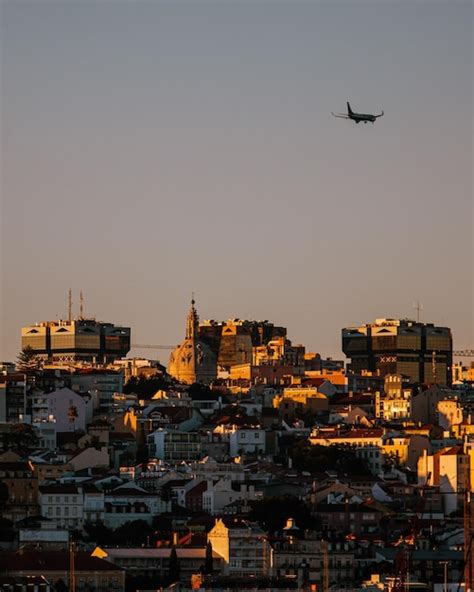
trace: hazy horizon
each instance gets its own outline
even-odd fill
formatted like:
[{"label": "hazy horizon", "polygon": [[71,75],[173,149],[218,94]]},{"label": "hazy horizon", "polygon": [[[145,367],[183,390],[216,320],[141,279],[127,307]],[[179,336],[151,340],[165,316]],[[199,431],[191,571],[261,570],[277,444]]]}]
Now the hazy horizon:
[{"label": "hazy horizon", "polygon": [[[201,319],[264,318],[287,327],[289,339],[323,355],[342,358],[340,328],[385,317],[417,317],[412,303],[422,301],[421,320],[450,326],[456,349],[474,347],[473,234],[473,3],[467,0],[448,2],[179,2],[37,2],[4,0],[0,5],[1,95],[1,327],[0,360],[16,360],[22,325],[67,316],[67,289],[73,288],[76,314],[80,289],[84,291],[86,315],[131,327],[133,343],[174,344],[182,340],[192,291]],[[344,111],[347,99],[356,111],[386,114],[372,126],[331,118],[331,111]]]}]

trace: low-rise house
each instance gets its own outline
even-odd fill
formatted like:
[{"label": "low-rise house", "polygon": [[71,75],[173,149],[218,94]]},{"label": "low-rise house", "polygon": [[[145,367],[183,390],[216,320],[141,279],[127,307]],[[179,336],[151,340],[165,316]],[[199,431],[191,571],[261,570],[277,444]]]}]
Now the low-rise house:
[{"label": "low-rise house", "polygon": [[315,586],[315,589],[323,588],[325,584],[324,580],[325,574],[332,586],[339,588],[349,588],[353,585],[355,573],[355,563],[354,544],[348,541],[330,542],[323,540],[315,533],[305,532],[295,526],[293,520],[289,519],[283,531],[282,536],[272,542],[272,571],[274,576],[293,576],[298,580],[298,589],[303,589],[304,585]]},{"label": "low-rise house", "polygon": [[283,393],[275,396],[273,400],[273,407],[279,409],[280,416],[286,421],[291,421],[303,414],[313,414],[328,410],[329,405],[328,400],[328,396],[320,392],[318,388],[309,386],[293,386],[284,388]]},{"label": "low-rise house", "polygon": [[311,444],[316,444],[326,446],[338,444],[341,445],[348,445],[357,448],[367,446],[373,446],[382,447],[382,437],[384,434],[384,428],[357,428],[349,430],[341,430],[337,429],[331,430],[314,430],[309,439]]},{"label": "low-rise house", "polygon": [[17,423],[24,420],[26,412],[26,406],[27,402],[26,393],[26,388],[27,382],[26,375],[22,373],[5,373],[0,372],[0,423]]},{"label": "low-rise house", "polygon": [[34,546],[43,550],[52,550],[67,549],[69,542],[69,530],[60,528],[50,519],[41,517],[33,517],[30,519],[25,519],[19,523],[18,538],[18,544],[21,546]]},{"label": "low-rise house", "polygon": [[223,440],[229,441],[229,455],[233,457],[249,454],[265,454],[266,450],[266,439],[265,430],[257,426],[249,425],[243,425],[239,426],[235,424],[226,424],[222,423],[214,429],[214,433],[221,435]]},{"label": "low-rise house", "polygon": [[84,368],[76,371],[71,378],[71,389],[79,393],[90,393],[94,402],[94,406],[98,405],[101,410],[106,412],[113,408],[113,397],[114,393],[122,393],[123,389],[123,371],[108,370],[96,368]]},{"label": "low-rise house", "polygon": [[245,478],[245,472],[244,467],[242,464],[231,461],[225,462],[219,462],[211,457],[207,456],[199,461],[191,463],[192,474],[197,477],[201,477],[205,479],[217,480],[223,477],[227,477],[234,481],[243,481]]},{"label": "low-rise house", "polygon": [[82,487],[84,494],[84,505],[83,514],[84,522],[91,523],[104,522],[105,516],[105,493],[95,485],[91,483],[86,482]]},{"label": "low-rise house", "polygon": [[38,482],[40,485],[50,481],[55,481],[61,478],[65,473],[69,473],[73,468],[63,459],[59,460],[55,453],[51,451],[44,451],[46,452],[29,457],[34,466],[38,478]]},{"label": "low-rise house", "polygon": [[[67,586],[70,581],[70,553],[66,551],[34,551],[22,549],[16,552],[1,552],[0,557],[0,572],[11,577],[27,577],[31,578],[42,577],[52,584],[57,590],[60,582]],[[74,565],[76,588],[80,590],[86,590],[87,586],[96,592],[125,592],[125,570],[104,559],[81,552],[76,552],[74,558]]]},{"label": "low-rise house", "polygon": [[373,427],[373,420],[368,412],[360,407],[351,405],[343,406],[336,406],[332,405],[330,411],[328,421],[329,424],[338,424],[343,423],[349,425],[364,427],[368,428]]},{"label": "low-rise house", "polygon": [[217,518],[214,526],[208,534],[208,540],[211,544],[213,551],[217,552],[224,560],[223,571],[224,575],[251,576],[268,575],[270,570],[270,547],[266,534],[257,524],[235,518],[231,519],[223,519]]},{"label": "low-rise house", "polygon": [[449,398],[456,398],[457,394],[454,392],[436,385],[434,385],[424,389],[411,398],[411,418],[413,421],[428,424],[437,424],[439,419],[438,412],[438,403]]},{"label": "low-rise house", "polygon": [[357,457],[365,461],[372,474],[378,475],[382,467],[383,462],[382,451],[384,428],[357,428],[356,429],[346,430],[343,431],[338,429],[328,430],[314,430],[310,436],[309,440],[312,445],[320,445],[324,446],[339,445],[345,445],[354,448]]},{"label": "low-rise house", "polygon": [[182,461],[189,461],[198,460],[202,457],[201,450],[201,438],[198,432],[183,432],[175,430],[165,429],[160,428],[148,436],[147,443],[150,457],[162,460],[169,463],[178,463]]},{"label": "low-rise house", "polygon": [[34,465],[29,461],[5,461],[0,463],[0,481],[4,484],[7,489],[7,495],[2,514],[3,518],[16,522],[26,517],[37,515],[39,510],[38,501],[38,479],[36,474]]},{"label": "low-rise house", "polygon": [[51,485],[42,485],[39,489],[39,499],[41,515],[51,520],[60,528],[74,529],[82,526],[84,518],[84,493],[82,487],[72,484],[53,484]]},{"label": "low-rise house", "polygon": [[36,431],[39,441],[39,448],[43,449],[52,450],[57,449],[57,426],[56,421],[53,417],[49,420],[36,421],[32,424]]},{"label": "low-rise house", "polygon": [[107,450],[105,447],[99,450],[93,447],[89,447],[78,452],[70,458],[68,463],[71,467],[73,471],[79,471],[85,468],[104,467],[109,467],[109,455]]},{"label": "low-rise house", "polygon": [[110,457],[111,465],[118,471],[122,463],[130,459],[135,459],[137,452],[137,442],[134,434],[126,431],[124,432],[119,432],[111,431],[109,437],[109,441],[108,452]]},{"label": "low-rise house", "polygon": [[406,419],[410,418],[411,412],[411,390],[410,392],[402,395],[388,394],[377,392],[375,395],[375,417],[382,420],[387,421]]},{"label": "low-rise house", "polygon": [[465,445],[457,445],[434,453],[430,455],[425,452],[419,459],[418,464],[418,477],[420,485],[438,486],[444,502],[444,511],[448,515],[457,510],[462,501],[463,496],[467,486],[471,491],[474,484],[471,469],[474,454],[474,450],[471,446]]},{"label": "low-rise house", "polygon": [[256,490],[255,485],[238,481],[233,483],[229,478],[222,478],[216,482],[208,481],[206,490],[202,494],[202,506],[203,510],[212,514],[219,514],[223,512],[227,506],[238,501],[246,501],[244,502],[254,501],[262,498],[262,493]]},{"label": "low-rise house", "polygon": [[192,484],[189,488],[185,493],[185,507],[189,510],[196,512],[202,512],[203,508],[203,495],[206,491],[209,483],[205,480],[201,480],[197,479],[193,480]]},{"label": "low-rise house", "polygon": [[388,518],[396,513],[379,503],[371,501],[359,503],[350,503],[345,502],[339,503],[321,503],[316,506],[314,510],[314,515],[321,519],[324,530],[347,534],[351,533],[357,536],[367,534],[372,534],[380,532],[380,526],[382,518]]},{"label": "low-rise house", "polygon": [[[118,548],[96,547],[92,554],[93,557],[104,558],[125,570],[129,578],[167,578],[169,571],[170,557],[172,549],[170,547],[164,548]],[[206,559],[206,547],[179,547],[175,549],[180,568],[180,581],[184,584],[190,584],[192,574],[197,573],[202,569]],[[213,568],[216,573],[220,573],[223,567],[224,559],[213,549]]]},{"label": "low-rise house", "polygon": [[92,419],[93,405],[91,396],[87,394],[81,395],[68,388],[63,388],[50,393],[34,393],[32,396],[32,423],[54,420],[56,425],[56,432],[74,432],[78,431],[85,432],[87,421]]},{"label": "low-rise house", "polygon": [[104,496],[105,511],[104,516],[104,521],[105,525],[111,528],[116,528],[128,522],[138,520],[143,520],[150,524],[156,516],[171,510],[171,501],[164,500],[161,496],[148,492],[133,483],[125,483]]},{"label": "low-rise house", "polygon": [[216,433],[213,431],[214,427],[213,425],[212,427],[201,434],[201,447],[202,455],[214,458],[216,461],[221,462],[228,459],[229,455],[229,442],[227,436],[220,433]]},{"label": "low-rise house", "polygon": [[437,402],[438,424],[445,430],[452,430],[453,427],[463,423],[463,413],[459,401],[455,399],[444,399]]}]

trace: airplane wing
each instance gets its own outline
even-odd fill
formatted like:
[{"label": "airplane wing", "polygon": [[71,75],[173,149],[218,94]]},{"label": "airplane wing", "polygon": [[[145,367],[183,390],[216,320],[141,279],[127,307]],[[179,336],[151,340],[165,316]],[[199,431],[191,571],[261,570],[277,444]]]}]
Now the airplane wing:
[{"label": "airplane wing", "polygon": [[330,113],[335,117],[347,119],[351,119],[350,118],[347,114],[343,114],[333,113],[334,112]]},{"label": "airplane wing", "polygon": [[373,116],[376,118],[382,117],[384,115],[384,111],[382,110],[381,114]]}]

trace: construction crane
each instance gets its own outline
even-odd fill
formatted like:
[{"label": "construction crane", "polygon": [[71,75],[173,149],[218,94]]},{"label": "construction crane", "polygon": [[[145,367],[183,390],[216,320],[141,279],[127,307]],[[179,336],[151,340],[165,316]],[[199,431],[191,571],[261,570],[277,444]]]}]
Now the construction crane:
[{"label": "construction crane", "polygon": [[133,344],[132,343],[131,348],[138,349],[144,349],[165,350],[171,350],[175,349],[176,345],[166,345],[144,344]]},{"label": "construction crane", "polygon": [[[176,345],[151,344],[137,344],[133,343],[130,347],[137,349],[143,349],[166,350],[171,350],[175,349]],[[453,357],[474,357],[474,349],[465,349],[461,350],[453,350]]]},{"label": "construction crane", "polygon": [[426,492],[431,476],[431,472],[428,472],[425,482],[421,490],[419,498],[416,505],[415,514],[411,522],[410,532],[404,536],[401,542],[401,548],[394,558],[395,574],[393,592],[408,592],[409,588],[409,574],[411,557],[410,546],[414,550],[416,547],[417,538],[420,531],[426,500]]}]

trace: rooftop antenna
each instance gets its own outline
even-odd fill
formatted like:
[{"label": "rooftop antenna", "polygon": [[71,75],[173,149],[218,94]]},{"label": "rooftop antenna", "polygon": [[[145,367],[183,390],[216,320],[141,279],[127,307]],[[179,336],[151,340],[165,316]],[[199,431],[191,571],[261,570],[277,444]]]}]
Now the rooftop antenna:
[{"label": "rooftop antenna", "polygon": [[82,320],[84,318],[83,315],[83,302],[84,304],[83,293],[81,289],[80,294],[80,319]]},{"label": "rooftop antenna", "polygon": [[420,312],[423,311],[423,304],[418,301],[413,304],[413,308],[416,310],[417,314],[417,322],[420,322]]},{"label": "rooftop antenna", "polygon": [[68,294],[68,321],[71,322],[72,320],[72,291],[73,290],[69,289]]}]

